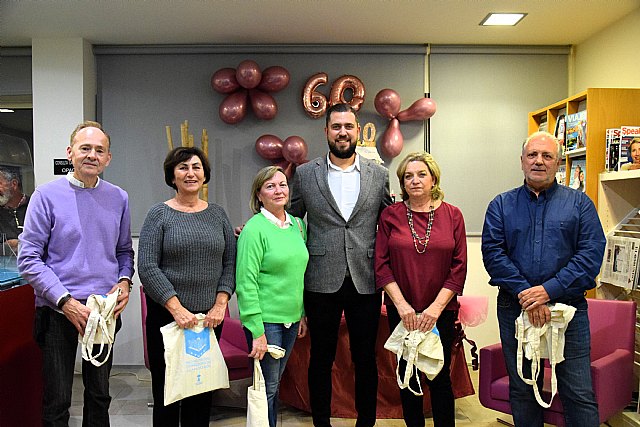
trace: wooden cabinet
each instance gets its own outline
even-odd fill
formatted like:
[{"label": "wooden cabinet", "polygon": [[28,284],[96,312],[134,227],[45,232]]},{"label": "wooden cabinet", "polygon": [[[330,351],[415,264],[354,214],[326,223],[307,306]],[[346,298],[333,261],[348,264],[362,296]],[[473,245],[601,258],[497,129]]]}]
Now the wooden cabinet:
[{"label": "wooden cabinet", "polygon": [[[623,125],[640,125],[640,89],[602,88],[589,88],[587,90],[536,111],[529,113],[528,126],[529,135],[538,130],[541,122],[546,120],[549,132],[554,132],[558,117],[562,114],[572,114],[586,109],[587,115],[586,149],[578,155],[586,157],[586,193],[598,207],[599,189],[598,191],[599,175],[605,169],[605,150],[606,146],[605,133],[607,128],[619,127]],[[570,173],[572,157],[570,154],[566,159],[567,177]]]}]

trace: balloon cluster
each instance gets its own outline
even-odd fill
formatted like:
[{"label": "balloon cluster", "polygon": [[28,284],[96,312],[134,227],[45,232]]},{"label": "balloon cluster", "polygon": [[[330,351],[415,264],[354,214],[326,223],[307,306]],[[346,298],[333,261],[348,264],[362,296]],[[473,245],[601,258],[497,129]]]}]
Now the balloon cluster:
[{"label": "balloon cluster", "polygon": [[277,105],[275,99],[268,93],[282,90],[289,84],[290,74],[283,66],[273,66],[261,71],[256,61],[246,60],[240,63],[236,69],[230,68],[221,68],[212,75],[211,86],[216,91],[227,96],[219,106],[219,115],[222,121],[228,124],[234,124],[243,120],[247,112],[247,106],[249,102],[257,118],[263,120],[271,120],[277,115]]},{"label": "balloon cluster", "polygon": [[308,148],[304,139],[298,136],[290,136],[283,141],[275,135],[266,134],[259,137],[256,141],[255,148],[257,153],[262,157],[283,168],[285,174],[289,179],[293,175],[296,166],[307,162]]},{"label": "balloon cluster", "polygon": [[[365,99],[365,90],[364,85],[358,77],[350,75],[344,75],[336,79],[331,86],[330,95],[329,99],[317,90],[318,87],[328,82],[328,75],[324,72],[320,72],[311,76],[304,85],[302,95],[302,101],[305,112],[312,118],[316,119],[325,115],[328,106],[330,106],[341,103],[348,103],[355,111],[359,110]],[[351,90],[352,95],[351,99],[347,102],[345,95],[346,90]]]},{"label": "balloon cluster", "polygon": [[384,156],[392,158],[398,156],[402,150],[404,138],[400,130],[400,122],[419,120],[425,120],[433,116],[436,111],[436,103],[430,98],[421,98],[416,101],[406,110],[400,111],[401,105],[400,95],[395,91],[391,89],[382,89],[376,96],[374,100],[374,107],[379,114],[384,117],[390,119],[389,123],[380,141],[380,148]]}]

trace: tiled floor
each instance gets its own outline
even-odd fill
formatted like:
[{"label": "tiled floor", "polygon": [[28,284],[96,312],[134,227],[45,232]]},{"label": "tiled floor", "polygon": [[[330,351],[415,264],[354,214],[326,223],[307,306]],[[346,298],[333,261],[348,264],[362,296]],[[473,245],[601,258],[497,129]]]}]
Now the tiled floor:
[{"label": "tiled floor", "polygon": [[[114,367],[111,380],[111,394],[114,398],[111,405],[111,426],[116,427],[128,427],[151,426],[151,409],[146,404],[151,401],[150,374],[144,367]],[[497,421],[497,416],[503,420],[511,422],[510,416],[487,409],[480,405],[477,394],[456,400],[456,424],[483,427],[497,427],[505,425]],[[212,414],[210,426],[223,427],[246,427],[245,409],[216,405]],[[312,426],[310,414],[288,407],[281,407],[278,426],[287,427],[302,427]],[[81,427],[82,401],[82,382],[80,374],[76,374],[74,378],[73,400],[71,410],[70,427]],[[225,405],[244,402],[240,390],[246,390],[248,383],[234,382],[230,391],[226,391],[215,397],[217,401]],[[397,427],[404,426],[403,420],[378,420],[376,427]],[[332,419],[333,427],[352,427],[355,420],[345,419]],[[478,371],[471,371],[471,378],[477,391]],[[427,419],[427,427],[433,426],[432,419]]]}]

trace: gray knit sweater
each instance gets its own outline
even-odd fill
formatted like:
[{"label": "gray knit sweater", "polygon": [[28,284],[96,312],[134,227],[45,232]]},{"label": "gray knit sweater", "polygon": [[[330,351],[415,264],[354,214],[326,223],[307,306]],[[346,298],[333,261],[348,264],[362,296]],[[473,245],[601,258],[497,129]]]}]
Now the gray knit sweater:
[{"label": "gray knit sweater", "polygon": [[164,203],[159,203],[150,208],[140,234],[138,253],[138,273],[145,291],[154,301],[163,306],[172,296],[177,296],[183,306],[190,311],[207,311],[213,306],[217,293],[223,291],[232,296],[235,289],[235,275],[236,241],[230,220],[221,206],[211,203],[203,212],[187,213],[175,210]]}]

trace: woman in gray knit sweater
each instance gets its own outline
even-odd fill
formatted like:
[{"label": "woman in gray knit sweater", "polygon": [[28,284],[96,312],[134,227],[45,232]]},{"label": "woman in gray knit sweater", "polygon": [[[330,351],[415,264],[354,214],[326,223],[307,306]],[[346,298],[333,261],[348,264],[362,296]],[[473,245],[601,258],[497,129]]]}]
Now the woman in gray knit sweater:
[{"label": "woman in gray knit sweater", "polygon": [[219,206],[199,199],[199,191],[210,178],[210,166],[204,153],[196,147],[178,147],[168,154],[164,162],[165,182],[177,191],[174,198],[152,206],[147,215],[139,239],[138,273],[144,288],[147,305],[146,334],[154,402],[153,426],[208,426],[211,398],[211,392],[196,395],[165,406],[163,400],[165,371],[163,339],[159,328],[175,320],[180,328],[191,328],[197,324],[196,312],[205,314],[204,327],[213,327],[219,340],[228,300],[235,290],[235,272],[236,242],[231,224],[224,210]]}]

